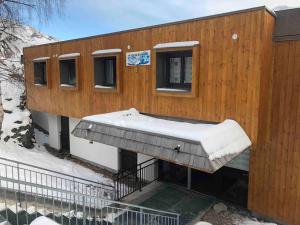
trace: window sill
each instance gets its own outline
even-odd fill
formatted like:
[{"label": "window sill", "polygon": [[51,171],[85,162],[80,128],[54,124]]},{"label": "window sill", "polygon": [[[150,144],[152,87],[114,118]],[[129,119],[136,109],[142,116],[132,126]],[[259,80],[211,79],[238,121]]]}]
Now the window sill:
[{"label": "window sill", "polygon": [[102,92],[113,93],[117,93],[119,92],[116,86],[107,86],[99,85],[95,85],[94,88],[95,91],[98,92]]},{"label": "window sill", "polygon": [[47,84],[42,84],[34,83],[34,86],[39,87],[47,88],[48,87]]},{"label": "window sill", "polygon": [[60,84],[60,89],[67,90],[76,90],[79,88],[77,86],[66,84]]},{"label": "window sill", "polygon": [[161,96],[179,97],[195,97],[192,92],[191,90],[180,89],[172,88],[156,88],[154,92],[154,95]]}]

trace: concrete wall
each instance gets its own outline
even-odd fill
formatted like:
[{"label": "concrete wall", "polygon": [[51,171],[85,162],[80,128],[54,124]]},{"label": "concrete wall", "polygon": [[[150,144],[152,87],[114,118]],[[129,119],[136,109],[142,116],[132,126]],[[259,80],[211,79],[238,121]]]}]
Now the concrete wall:
[{"label": "concrete wall", "polygon": [[49,132],[49,136],[48,141],[50,146],[55,149],[60,150],[61,146],[60,134],[61,132],[61,117],[57,115],[49,114],[48,115]]},{"label": "concrete wall", "polygon": [[73,136],[71,133],[72,131],[80,120],[78,119],[73,118],[69,118],[70,142],[70,151],[73,156],[78,157],[91,162],[95,164],[97,164],[105,168],[109,169],[113,171],[118,171],[119,169],[119,152],[118,148],[110,146],[95,142],[91,143],[87,140]]},{"label": "concrete wall", "polygon": [[34,123],[40,126],[41,127],[45,130],[49,132],[49,128],[48,113],[35,111],[31,111],[32,118]]}]

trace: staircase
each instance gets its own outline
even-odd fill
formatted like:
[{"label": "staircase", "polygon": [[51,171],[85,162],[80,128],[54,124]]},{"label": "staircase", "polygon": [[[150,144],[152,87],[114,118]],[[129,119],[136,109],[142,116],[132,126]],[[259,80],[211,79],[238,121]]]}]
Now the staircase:
[{"label": "staircase", "polygon": [[[4,163],[0,164],[0,225],[29,225],[36,217],[45,216],[53,220],[62,225],[109,225],[113,224],[120,225],[179,225],[179,214],[144,207],[112,200],[109,196],[103,193],[111,193],[109,187],[102,185],[95,188],[90,185],[87,181],[77,181],[68,183],[70,179],[65,179],[65,174],[58,180],[49,183],[48,180],[52,181],[55,176],[51,174],[52,179],[49,179],[49,174],[45,174],[41,173],[41,168],[36,172],[32,172],[28,173],[28,169],[20,169],[20,165],[13,167],[7,165],[4,167],[6,171],[4,174],[1,167]],[[40,174],[41,179],[32,179],[32,174]],[[76,185],[69,189],[69,184],[83,184],[78,188]],[[10,168],[16,172],[9,173]],[[45,176],[46,180],[41,178]],[[104,190],[100,189],[103,186]],[[59,187],[57,183],[61,184]]]}]

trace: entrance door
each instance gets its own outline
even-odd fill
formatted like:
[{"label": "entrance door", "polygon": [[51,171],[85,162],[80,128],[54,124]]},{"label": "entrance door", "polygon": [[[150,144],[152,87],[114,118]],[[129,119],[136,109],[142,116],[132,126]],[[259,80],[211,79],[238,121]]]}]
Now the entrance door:
[{"label": "entrance door", "polygon": [[121,149],[121,170],[125,171],[128,170],[135,168],[136,168],[137,164],[137,153],[135,152],[130,151],[123,149]]},{"label": "entrance door", "polygon": [[69,118],[67,117],[61,116],[61,149],[63,152],[70,153],[70,144],[69,127]]}]

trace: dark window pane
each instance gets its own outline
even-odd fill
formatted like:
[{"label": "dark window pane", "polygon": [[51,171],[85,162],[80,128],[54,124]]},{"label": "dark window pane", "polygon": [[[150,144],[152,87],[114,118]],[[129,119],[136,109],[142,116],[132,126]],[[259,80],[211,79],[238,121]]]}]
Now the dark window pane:
[{"label": "dark window pane", "polygon": [[72,86],[76,86],[76,63],[75,59],[71,59],[67,60],[61,60],[60,63],[60,74],[61,84],[72,85]]},{"label": "dark window pane", "polygon": [[35,62],[34,65],[34,83],[37,84],[45,85],[47,84],[46,75],[46,62]]},{"label": "dark window pane", "polygon": [[178,83],[178,85],[181,81],[181,58],[170,58],[170,63],[169,61],[170,69],[169,67],[170,71],[170,75],[169,82],[172,83]]},{"label": "dark window pane", "polygon": [[112,87],[116,85],[116,57],[100,57],[94,59],[94,79],[95,85],[100,86],[105,86]]},{"label": "dark window pane", "polygon": [[163,52],[156,53],[156,82],[157,88],[167,88],[180,89],[189,91],[191,90],[192,76],[192,50],[185,51],[181,51]]},{"label": "dark window pane", "polygon": [[185,61],[184,76],[184,83],[188,83],[188,84],[192,83],[192,57],[185,57]]},{"label": "dark window pane", "polygon": [[106,77],[105,81],[106,85],[113,86],[114,84],[114,69],[115,71],[114,64],[114,60],[112,59],[107,59],[105,62],[105,79]]}]

